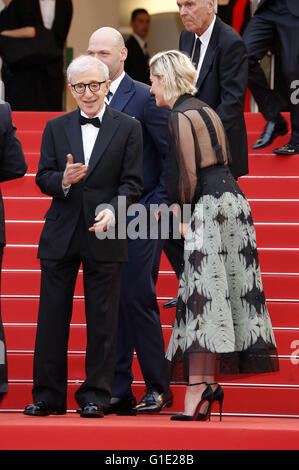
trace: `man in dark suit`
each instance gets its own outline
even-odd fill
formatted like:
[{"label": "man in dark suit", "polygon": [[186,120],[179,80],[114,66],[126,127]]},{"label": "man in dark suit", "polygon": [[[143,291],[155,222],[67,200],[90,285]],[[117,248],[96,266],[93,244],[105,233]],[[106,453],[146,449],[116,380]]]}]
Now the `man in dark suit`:
[{"label": "man in dark suit", "polygon": [[46,5],[46,2],[37,0],[12,0],[8,7],[0,13],[0,49],[2,42],[2,38],[5,39],[4,48],[9,37],[13,39],[15,48],[18,48],[18,41],[22,42],[26,39],[27,48],[37,49],[30,41],[36,36],[40,42],[40,47],[44,54],[50,46],[45,40],[45,33],[53,38],[60,56],[52,60],[51,56],[41,64],[40,55],[29,64],[25,63],[10,65],[4,61],[2,69],[2,74],[5,87],[5,96],[14,111],[63,111],[63,95],[65,84],[63,67],[64,63],[64,47],[69,30],[73,13],[72,0],[56,0]]},{"label": "man in dark suit", "polygon": [[273,150],[274,154],[281,155],[290,155],[299,154],[299,109],[298,100],[293,94],[299,75],[299,0],[261,0],[258,4],[254,15],[245,31],[244,38],[248,51],[249,59],[249,87],[257,103],[260,110],[267,122],[263,133],[253,145],[254,149],[263,148],[271,144],[277,136],[287,134],[288,130],[286,121],[280,113],[283,108],[284,102],[278,94],[270,88],[259,62],[272,47],[274,42],[278,39],[280,44],[281,71],[284,77],[286,93],[289,98],[288,104],[291,118],[291,136],[290,141],[281,147]]},{"label": "man in dark suit", "polygon": [[[225,129],[229,144],[231,157],[230,168],[235,178],[248,173],[248,157],[247,136],[244,115],[244,105],[246,94],[248,67],[247,56],[245,45],[239,34],[231,27],[223,22],[215,14],[216,0],[178,0],[177,3],[182,21],[185,27],[180,36],[179,49],[191,57],[198,72],[196,83],[197,97],[212,107],[217,113],[221,119]],[[181,272],[183,256],[183,248],[181,240],[170,240],[166,241],[164,248],[165,252],[179,278]],[[176,298],[165,304],[165,308],[175,306]]]},{"label": "man in dark suit", "polygon": [[[80,56],[71,63],[68,69],[69,86],[80,109],[49,121],[46,126],[42,140],[41,155],[36,181],[42,192],[53,198],[40,239],[38,255],[41,261],[41,291],[34,361],[33,404],[26,407],[25,414],[34,415],[64,414],[66,410],[67,372],[67,348],[74,290],[79,267],[82,262],[87,330],[86,365],[86,379],[76,392],[75,397],[81,408],[81,417],[103,417],[103,407],[109,403],[114,372],[121,265],[127,258],[127,240],[118,234],[124,230],[116,222],[129,205],[138,200],[143,190],[142,173],[142,136],[140,124],[135,120],[111,108],[103,102],[110,85],[108,68],[94,57]],[[109,230],[106,237],[99,236],[104,230]]]},{"label": "man in dark suit", "polygon": [[[162,331],[155,287],[157,279],[163,242],[160,237],[151,239],[148,231],[145,239],[138,238],[129,240],[129,260],[122,266],[122,280],[120,304],[117,358],[112,400],[111,405],[107,412],[115,412],[125,414],[159,411],[172,403],[172,394],[169,388],[169,379]],[[102,60],[109,67],[111,83],[110,90],[113,94],[110,102],[110,106],[132,116],[141,123],[143,132],[143,167],[144,189],[140,202],[147,210],[147,216],[150,221],[150,205],[167,202],[167,196],[162,177],[162,160],[168,149],[168,123],[169,108],[157,108],[154,97],[150,93],[150,86],[133,80],[124,72],[124,64],[127,56],[127,52],[122,35],[114,28],[101,28],[92,35],[89,41],[88,52]],[[146,386],[146,394],[135,409],[136,400],[132,393],[131,386],[133,380],[132,366],[134,347],[137,355]]]},{"label": "man in dark suit", "polygon": [[150,16],[145,9],[138,8],[133,11],[131,17],[131,22],[130,22],[133,32],[128,39],[125,44],[128,52],[126,61],[125,62],[125,72],[133,79],[145,83],[150,84],[149,73],[149,56],[146,41],[146,36],[148,35],[150,27]]},{"label": "man in dark suit", "polygon": [[[15,128],[12,123],[10,106],[6,103],[2,103],[0,106],[0,182],[4,182],[10,180],[22,177],[27,171],[27,166],[21,144],[15,134]],[[4,334],[0,309],[0,402],[8,390],[7,369],[6,350]],[[4,209],[1,191],[0,192],[0,279],[1,277],[1,272],[3,249],[6,243],[5,236],[5,226]]]}]

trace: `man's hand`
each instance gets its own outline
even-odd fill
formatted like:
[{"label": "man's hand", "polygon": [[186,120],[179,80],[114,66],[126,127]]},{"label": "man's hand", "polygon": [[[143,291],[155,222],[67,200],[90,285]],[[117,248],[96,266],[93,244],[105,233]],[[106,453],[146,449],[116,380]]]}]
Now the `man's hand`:
[{"label": "man's hand", "polygon": [[106,209],[101,211],[95,219],[95,222],[93,226],[89,228],[89,231],[94,232],[101,232],[109,230],[109,229],[114,222],[115,218],[113,213],[110,209]]},{"label": "man's hand", "polygon": [[74,163],[73,155],[69,154],[67,156],[67,162],[63,176],[62,182],[63,186],[67,187],[72,184],[74,184],[78,182],[85,177],[88,167],[82,163]]}]

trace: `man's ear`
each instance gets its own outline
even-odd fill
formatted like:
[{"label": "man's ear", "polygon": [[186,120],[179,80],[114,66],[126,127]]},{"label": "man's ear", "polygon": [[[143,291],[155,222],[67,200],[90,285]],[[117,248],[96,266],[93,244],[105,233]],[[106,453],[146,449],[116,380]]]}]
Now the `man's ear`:
[{"label": "man's ear", "polygon": [[111,83],[111,80],[107,80],[105,86],[106,88],[105,95],[107,95],[109,91]]},{"label": "man's ear", "polygon": [[125,59],[126,61],[128,55],[128,51],[126,47],[122,47],[121,52],[121,61],[124,62],[125,62]]}]

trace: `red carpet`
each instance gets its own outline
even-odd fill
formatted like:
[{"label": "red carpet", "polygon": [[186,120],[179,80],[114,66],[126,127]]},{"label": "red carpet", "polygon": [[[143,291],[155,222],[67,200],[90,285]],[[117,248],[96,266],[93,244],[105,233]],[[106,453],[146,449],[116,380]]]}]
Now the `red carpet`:
[{"label": "red carpet", "polygon": [[[42,130],[47,120],[58,113],[14,113],[14,120],[25,151],[29,167],[27,175],[21,180],[2,184],[6,217],[7,243],[4,256],[2,282],[2,312],[7,341],[9,370],[9,392],[0,406],[0,449],[224,449],[299,449],[299,435],[299,300],[299,156],[277,157],[271,153],[272,149],[287,141],[287,137],[278,138],[272,146],[259,152],[250,151],[250,173],[239,181],[250,203],[255,223],[264,287],[280,356],[280,372],[244,378],[229,378],[222,384],[225,390],[224,413],[223,423],[219,423],[217,406],[213,411],[212,423],[170,423],[169,414],[183,409],[184,387],[180,385],[172,386],[175,397],[173,407],[161,415],[131,418],[111,416],[101,420],[82,420],[75,412],[60,417],[32,418],[21,415],[24,406],[32,401],[32,365],[38,304],[40,273],[36,253],[44,215],[50,203],[50,198],[43,196],[34,182],[38,162]],[[84,377],[85,325],[82,279],[81,273],[77,282],[69,348],[69,384],[68,409],[73,412],[76,408],[73,392]],[[165,256],[162,257],[157,291],[166,346],[169,339],[174,318],[174,309],[162,310],[163,303],[177,293],[177,280]],[[260,114],[246,114],[249,149],[265,123]],[[134,389],[137,399],[144,394],[144,385],[136,357],[134,363],[135,380]]]}]

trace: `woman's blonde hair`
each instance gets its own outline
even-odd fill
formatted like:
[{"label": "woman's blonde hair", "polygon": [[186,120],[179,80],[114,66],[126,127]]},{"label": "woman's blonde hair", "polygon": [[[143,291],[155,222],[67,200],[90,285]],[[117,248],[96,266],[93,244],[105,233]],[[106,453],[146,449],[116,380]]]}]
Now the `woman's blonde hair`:
[{"label": "woman's blonde hair", "polygon": [[170,51],[160,52],[154,55],[150,61],[149,65],[153,76],[164,76],[165,78],[164,99],[167,101],[180,96],[183,94],[193,94],[197,91],[194,85],[197,73],[189,57],[183,53],[176,50],[168,50]]}]

